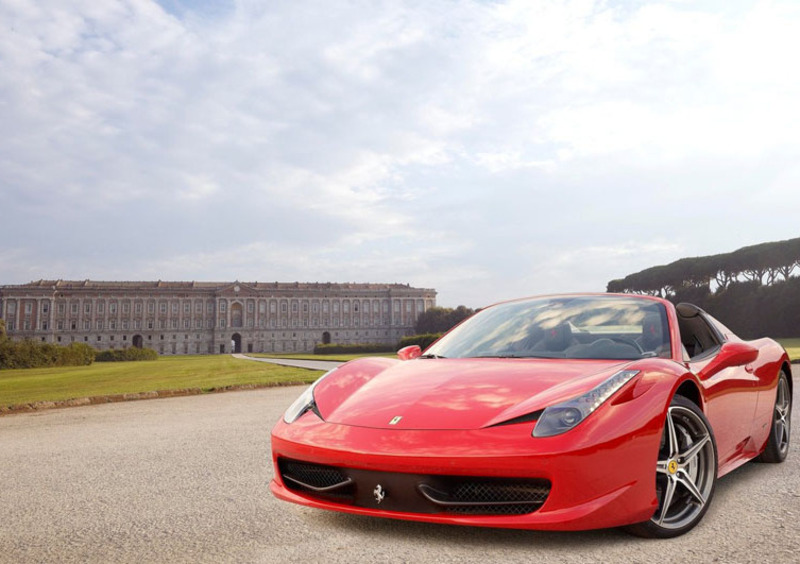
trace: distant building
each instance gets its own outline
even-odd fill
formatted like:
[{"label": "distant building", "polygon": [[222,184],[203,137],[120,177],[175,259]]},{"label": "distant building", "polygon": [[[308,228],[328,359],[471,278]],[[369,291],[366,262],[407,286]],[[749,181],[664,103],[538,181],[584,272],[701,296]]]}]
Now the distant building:
[{"label": "distant building", "polygon": [[403,284],[192,282],[129,282],[41,280],[26,284],[0,286],[0,318],[5,321],[10,338],[63,344],[85,342],[100,350],[145,347],[154,349],[163,355],[244,352],[286,353],[312,351],[317,343],[396,343],[402,337],[412,333],[417,316],[435,305],[436,290],[415,288]]}]

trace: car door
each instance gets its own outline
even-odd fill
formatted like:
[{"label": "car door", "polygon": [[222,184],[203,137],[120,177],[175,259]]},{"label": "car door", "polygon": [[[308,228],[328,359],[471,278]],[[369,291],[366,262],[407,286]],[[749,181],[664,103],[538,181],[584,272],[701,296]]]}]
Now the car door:
[{"label": "car door", "polygon": [[697,375],[703,388],[706,401],[705,413],[712,427],[716,439],[720,473],[725,472],[729,466],[734,466],[748,449],[758,393],[759,380],[752,372],[752,366],[735,366],[718,369],[713,369],[714,361],[726,339],[715,326],[708,315],[698,308],[692,315],[686,315],[693,312],[679,312],[679,327],[682,343],[687,351],[687,363],[690,370]]}]

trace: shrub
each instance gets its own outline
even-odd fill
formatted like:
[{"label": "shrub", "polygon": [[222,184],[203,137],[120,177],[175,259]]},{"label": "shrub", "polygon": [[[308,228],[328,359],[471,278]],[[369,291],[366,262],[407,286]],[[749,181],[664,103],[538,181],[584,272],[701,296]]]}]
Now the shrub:
[{"label": "shrub", "polygon": [[96,353],[95,358],[96,362],[110,362],[133,361],[138,361],[157,360],[158,354],[154,349],[133,347],[131,348],[116,350],[107,350]]},{"label": "shrub", "polygon": [[94,348],[85,343],[74,342],[67,346],[60,347],[60,355],[56,365],[61,366],[87,366],[92,364],[95,358],[96,352]]},{"label": "shrub", "polygon": [[381,343],[344,344],[343,344],[330,344],[317,344],[314,349],[314,354],[348,354],[375,353],[394,352],[394,346]]},{"label": "shrub", "polygon": [[68,346],[37,342],[29,339],[21,341],[13,341],[9,339],[0,341],[0,369],[27,368],[32,368],[56,366],[67,366],[90,365],[94,359],[94,350],[89,345],[82,343],[73,343]]},{"label": "shrub", "polygon": [[419,345],[422,350],[424,350],[441,337],[443,333],[428,333],[424,334],[413,335],[402,338],[399,343],[398,348],[401,348],[412,345]]}]

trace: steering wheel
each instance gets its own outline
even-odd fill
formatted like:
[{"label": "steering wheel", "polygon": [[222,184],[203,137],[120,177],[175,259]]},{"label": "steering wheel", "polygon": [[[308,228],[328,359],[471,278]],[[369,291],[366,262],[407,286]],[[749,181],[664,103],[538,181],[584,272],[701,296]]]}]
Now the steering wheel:
[{"label": "steering wheel", "polygon": [[633,339],[625,337],[613,336],[609,336],[608,339],[619,342],[623,344],[628,345],[636,349],[639,354],[644,355],[644,350],[640,344]]}]

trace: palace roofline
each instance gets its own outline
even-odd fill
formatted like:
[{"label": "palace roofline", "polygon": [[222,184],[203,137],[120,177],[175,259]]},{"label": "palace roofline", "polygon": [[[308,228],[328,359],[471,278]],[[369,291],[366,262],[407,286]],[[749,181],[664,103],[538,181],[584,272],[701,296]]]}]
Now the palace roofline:
[{"label": "palace roofline", "polygon": [[52,280],[41,279],[24,284],[10,285],[1,285],[0,289],[12,289],[39,288],[71,290],[89,289],[100,290],[123,289],[150,289],[183,290],[195,289],[206,290],[220,290],[237,284],[256,290],[365,290],[408,289],[430,291],[434,289],[412,287],[408,284],[393,283],[389,284],[372,283],[290,282],[245,282],[235,281],[221,282],[199,281],[119,281],[79,280],[66,280],[62,279]]}]

